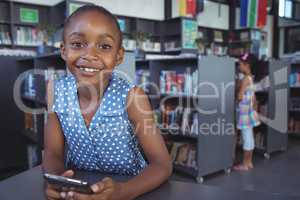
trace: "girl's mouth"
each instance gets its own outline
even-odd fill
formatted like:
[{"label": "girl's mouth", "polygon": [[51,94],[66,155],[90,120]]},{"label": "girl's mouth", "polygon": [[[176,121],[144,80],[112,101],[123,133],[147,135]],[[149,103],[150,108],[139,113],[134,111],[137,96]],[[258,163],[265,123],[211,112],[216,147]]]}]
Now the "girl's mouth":
[{"label": "girl's mouth", "polygon": [[100,70],[95,68],[83,67],[78,66],[79,69],[84,72],[91,72],[89,73],[99,72]]}]

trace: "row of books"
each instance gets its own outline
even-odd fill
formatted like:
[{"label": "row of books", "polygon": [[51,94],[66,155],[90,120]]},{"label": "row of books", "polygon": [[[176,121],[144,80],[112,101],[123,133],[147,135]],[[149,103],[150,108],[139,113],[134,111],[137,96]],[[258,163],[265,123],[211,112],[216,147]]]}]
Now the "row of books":
[{"label": "row of books", "polygon": [[253,30],[251,31],[246,31],[231,33],[229,38],[229,42],[234,42],[239,41],[243,42],[247,41],[260,40],[262,39],[262,32],[257,30]]},{"label": "row of books", "polygon": [[[149,40],[145,40],[147,41],[141,42],[141,49],[145,51],[158,52],[162,51],[161,50],[161,43],[159,42],[154,42]],[[133,51],[137,49],[137,44],[136,40],[125,38],[123,40],[123,46],[126,50]]]},{"label": "row of books", "polygon": [[295,117],[290,117],[289,119],[288,128],[289,132],[300,132],[300,119],[294,118]]},{"label": "row of books", "polygon": [[158,109],[154,111],[154,119],[157,125],[158,123],[162,128],[166,128],[170,129],[170,132],[176,134],[187,134],[196,135],[198,134],[197,130],[199,125],[197,112],[190,108],[184,108],[179,106],[175,108],[172,108],[171,105],[165,105],[163,110]]},{"label": "row of books", "polygon": [[300,112],[300,98],[292,98],[290,99],[289,108],[291,110],[299,110]]},{"label": "row of books", "polygon": [[22,92],[26,97],[30,97],[34,98],[36,96],[35,81],[35,77],[33,73],[29,73],[26,77],[26,78],[23,83],[23,92]]},{"label": "row of books", "polygon": [[[46,100],[46,93],[41,94],[37,94],[41,92],[38,87],[41,84],[39,83],[40,79],[32,73],[28,73],[23,83],[22,90],[23,91],[22,94],[27,97],[33,98],[34,99],[38,98],[42,100]],[[66,70],[54,70],[53,68],[49,68],[49,69],[44,71],[44,80],[46,84],[47,82],[47,81],[51,79],[52,80],[59,78],[66,75]],[[45,88],[41,91],[46,91],[46,88]]]},{"label": "row of books", "polygon": [[17,49],[13,49],[3,48],[4,49],[0,49],[0,55],[3,56],[28,56],[32,57],[36,56],[36,51],[28,50]]},{"label": "row of books", "polygon": [[210,47],[206,49],[206,54],[209,55],[223,56],[227,55],[228,49],[228,47],[221,45],[213,43],[211,43]]},{"label": "row of books", "polygon": [[142,88],[145,92],[150,92],[150,71],[148,70],[136,70],[135,83],[137,85]]},{"label": "row of books", "polygon": [[258,82],[257,82],[253,85],[255,85],[255,91],[264,91],[268,90],[269,87],[270,89],[270,80],[269,76],[267,76],[265,77]]},{"label": "row of books", "polygon": [[46,39],[47,37],[45,32],[40,31],[36,28],[28,27],[24,27],[20,26],[16,28],[16,43],[17,45],[32,46],[37,46],[42,44]]},{"label": "row of books", "polygon": [[196,170],[198,169],[197,162],[197,148],[196,144],[187,143],[177,142],[167,141],[166,143],[173,163],[180,166],[190,168],[192,168]]},{"label": "row of books", "polygon": [[289,76],[289,86],[294,87],[299,87],[300,85],[300,73],[296,72],[295,73],[291,73]]},{"label": "row of books", "polygon": [[168,52],[169,51],[177,51],[181,49],[181,42],[178,38],[178,40],[168,41],[164,42],[164,51]]},{"label": "row of books", "polygon": [[2,30],[0,26],[0,45],[3,44],[7,45],[11,45],[12,43],[10,35],[11,34],[7,31]]},{"label": "row of books", "polygon": [[[38,117],[40,117],[36,114],[28,113],[24,113],[24,128],[27,133],[27,137],[34,138],[36,139],[34,140],[38,140],[38,131],[42,131],[38,129]],[[27,146],[27,159],[28,167],[30,168],[34,167],[38,165],[40,151],[38,147],[40,145],[38,144],[32,143],[28,143]],[[44,117],[47,121],[47,113],[45,110],[44,115]]]},{"label": "row of books", "polygon": [[167,71],[163,70],[165,71],[161,71],[160,78],[160,92],[163,94],[185,94],[190,95],[195,94],[197,93],[198,79],[198,70],[196,70],[192,73],[178,73],[175,71]]},{"label": "row of books", "polygon": [[37,135],[38,130],[37,123],[37,116],[36,114],[28,113],[24,113],[24,126],[25,130],[27,130],[33,133],[35,138]]}]

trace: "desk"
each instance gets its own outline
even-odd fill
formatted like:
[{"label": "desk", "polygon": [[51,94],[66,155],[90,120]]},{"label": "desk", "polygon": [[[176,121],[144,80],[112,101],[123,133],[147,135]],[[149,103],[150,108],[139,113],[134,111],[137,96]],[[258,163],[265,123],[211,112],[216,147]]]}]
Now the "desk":
[{"label": "desk", "polygon": [[[299,200],[299,197],[266,194],[261,192],[241,191],[224,190],[214,186],[208,186],[190,183],[186,183],[173,181],[168,181],[156,190],[140,197],[138,200],[221,200],[261,200]],[[44,200],[43,179],[41,169],[41,167],[36,167],[34,168],[4,181],[0,182],[0,200]],[[100,174],[79,172],[76,176],[92,182],[104,177],[104,176]],[[118,176],[110,176],[113,178],[120,181],[126,180],[130,177]]]}]

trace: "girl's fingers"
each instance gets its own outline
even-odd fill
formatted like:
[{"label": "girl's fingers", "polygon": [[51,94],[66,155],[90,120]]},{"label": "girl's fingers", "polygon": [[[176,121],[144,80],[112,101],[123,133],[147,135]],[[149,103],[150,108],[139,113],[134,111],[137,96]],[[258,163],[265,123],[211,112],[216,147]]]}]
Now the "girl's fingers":
[{"label": "girl's fingers", "polygon": [[47,190],[46,188],[46,195],[48,198],[57,199],[61,199],[62,197],[60,193],[52,189],[48,188]]},{"label": "girl's fingers", "polygon": [[74,175],[74,171],[72,170],[68,170],[64,172],[61,176],[68,177],[72,177]]}]

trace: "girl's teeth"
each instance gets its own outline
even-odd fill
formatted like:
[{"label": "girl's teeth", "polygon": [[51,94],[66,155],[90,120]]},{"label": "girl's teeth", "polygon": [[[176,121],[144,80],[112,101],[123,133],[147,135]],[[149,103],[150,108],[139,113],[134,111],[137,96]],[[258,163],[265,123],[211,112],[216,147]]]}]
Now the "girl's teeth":
[{"label": "girl's teeth", "polygon": [[98,69],[88,68],[84,68],[80,67],[80,70],[88,72],[95,72],[100,71]]}]

